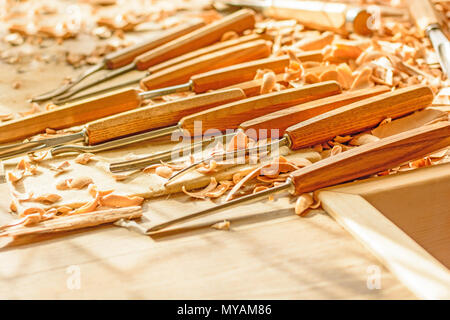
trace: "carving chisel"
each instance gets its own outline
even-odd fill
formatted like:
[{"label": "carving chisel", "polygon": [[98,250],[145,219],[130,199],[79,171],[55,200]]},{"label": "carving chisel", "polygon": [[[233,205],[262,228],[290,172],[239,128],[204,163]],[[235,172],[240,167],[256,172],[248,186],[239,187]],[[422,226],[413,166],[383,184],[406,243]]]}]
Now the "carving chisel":
[{"label": "carving chisel", "polygon": [[[65,105],[52,110],[30,115],[22,118],[6,122],[0,125],[0,143],[9,142],[43,132],[46,128],[59,129],[81,124],[110,115],[133,109],[139,107],[144,99],[154,97],[155,93],[151,91],[145,92],[141,92],[141,90],[132,88],[125,88],[96,97],[90,98]],[[246,43],[211,54],[211,56],[204,56],[202,61],[206,61],[210,63],[209,68],[217,66],[230,65],[237,63],[267,56],[270,52],[270,48],[265,40],[258,40],[252,42]],[[177,74],[181,78],[191,75],[190,73],[195,74],[198,69],[206,67],[192,61],[192,67],[187,70],[181,68]],[[166,74],[160,75],[165,78]]]},{"label": "carving chisel", "polygon": [[304,167],[291,173],[285,183],[254,194],[241,197],[199,212],[179,217],[173,220],[156,225],[146,231],[150,233],[181,223],[245,204],[266,199],[271,195],[284,191],[288,191],[296,196],[319,189],[381,172],[406,162],[418,159],[450,145],[450,122],[442,122],[418,128],[363,145]]}]

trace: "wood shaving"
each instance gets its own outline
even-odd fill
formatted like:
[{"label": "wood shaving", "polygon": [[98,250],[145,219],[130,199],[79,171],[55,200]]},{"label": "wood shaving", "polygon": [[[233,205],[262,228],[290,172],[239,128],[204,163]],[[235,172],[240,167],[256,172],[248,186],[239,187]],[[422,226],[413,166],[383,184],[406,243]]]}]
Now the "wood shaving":
[{"label": "wood shaving", "polygon": [[156,167],[155,172],[158,176],[168,179],[169,178],[172,176],[173,171],[170,167],[162,165],[160,165]]},{"label": "wood shaving", "polygon": [[228,231],[230,230],[230,221],[226,220],[219,222],[212,225],[211,228],[213,228],[217,230]]},{"label": "wood shaving", "polygon": [[114,194],[107,194],[107,195],[99,197],[99,201],[102,206],[117,208],[124,207],[136,206],[141,205],[144,200],[144,198],[136,196],[132,197],[125,196]]},{"label": "wood shaving", "polygon": [[71,165],[69,161],[64,161],[58,165],[51,165],[49,166],[50,170],[55,171],[54,177],[55,175],[55,177],[70,170]]},{"label": "wood shaving", "polygon": [[188,192],[185,187],[184,185],[182,188],[182,192],[191,197],[199,199],[206,199],[207,197],[207,195],[206,194],[211,192],[216,189],[216,188],[218,184],[215,178],[213,177],[211,177],[211,179],[210,183],[207,187],[200,191],[196,192]]},{"label": "wood shaving", "polygon": [[86,165],[95,155],[91,153],[82,153],[77,156],[74,161],[77,163],[84,165]]},{"label": "wood shaving", "polygon": [[314,203],[313,197],[309,193],[305,193],[305,194],[300,195],[297,199],[295,206],[295,213],[300,216],[305,216],[307,212],[306,210]]},{"label": "wood shaving", "polygon": [[274,89],[276,82],[276,77],[274,72],[272,71],[267,73],[266,73],[263,75],[262,82],[260,90],[260,94],[265,94],[270,92]]}]

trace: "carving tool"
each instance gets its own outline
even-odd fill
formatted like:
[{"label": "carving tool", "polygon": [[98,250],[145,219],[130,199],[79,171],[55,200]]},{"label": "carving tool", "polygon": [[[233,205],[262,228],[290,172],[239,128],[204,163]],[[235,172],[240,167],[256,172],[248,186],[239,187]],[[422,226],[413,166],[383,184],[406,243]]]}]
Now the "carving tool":
[{"label": "carving tool", "polygon": [[[295,150],[327,141],[339,135],[345,135],[360,132],[375,126],[384,119],[389,118],[394,119],[424,108],[431,105],[434,97],[430,88],[423,85],[418,85],[397,90],[393,92],[388,92],[343,106],[339,108],[323,113],[291,126],[286,129],[282,138],[265,146],[270,150],[274,147],[279,147],[286,146],[293,150]],[[212,160],[219,161],[225,159],[233,159],[238,154],[242,155],[261,150],[267,150],[264,145],[256,148],[243,149],[231,152],[214,155],[210,157],[196,162],[179,171],[168,179],[167,183],[193,169],[200,164]],[[328,108],[332,109],[332,105],[329,101],[322,105],[319,103],[319,108],[310,108],[311,104],[304,109],[300,105],[297,114],[298,118],[304,116],[313,109],[316,113],[321,107],[325,110]],[[281,116],[278,125],[286,119]],[[251,124],[246,124],[247,129],[251,128]],[[267,119],[273,117],[273,115],[268,115]],[[263,118],[262,122],[268,124]],[[345,102],[345,97],[341,102]]]},{"label": "carving tool", "polygon": [[[205,23],[201,21],[195,21],[188,24],[183,24],[165,32],[161,36],[154,37],[119,51],[108,54],[104,58],[100,63],[88,69],[70,82],[70,83],[51,91],[38,96],[31,99],[32,102],[46,100],[64,93],[89,76],[101,70],[107,69],[111,70],[118,69],[108,79],[128,71],[128,68],[121,68],[133,62],[136,57],[144,53],[162,45],[197,29],[205,25]],[[95,82],[97,83],[104,82],[100,80]]]},{"label": "carving tool", "polygon": [[346,35],[352,32],[364,35],[370,34],[369,23],[371,16],[364,8],[352,6],[347,4],[315,1],[274,0],[264,1],[229,0],[224,2],[228,5],[242,7],[248,7],[262,12],[267,17],[278,19],[295,19],[300,23],[310,28],[321,30],[327,30]]},{"label": "carving tool", "polygon": [[[249,42],[265,38],[270,39],[270,36],[259,34],[253,34],[226,41],[216,43],[207,47],[198,49],[155,65],[148,68],[146,74],[138,77],[101,90],[94,91],[84,95],[81,95],[71,99],[70,98],[79,92],[98,84],[99,82],[88,83],[78,87],[74,90],[62,95],[59,95],[54,101],[55,103],[62,102],[68,102],[85,98],[126,86],[138,83],[147,76],[184,62],[228,48]],[[104,77],[104,81],[102,77],[102,82],[110,79],[116,76],[115,74],[111,73]]]},{"label": "carving tool", "polygon": [[319,189],[374,174],[394,167],[411,160],[415,160],[446,147],[450,144],[450,122],[442,122],[418,128],[382,139],[379,141],[366,144],[322,160],[293,172],[284,184],[254,194],[241,197],[202,211],[184,216],[149,228],[147,232],[152,233],[170,226],[228,209],[244,204],[266,199],[270,195],[284,191],[288,191],[296,196]]},{"label": "carving tool", "polygon": [[248,29],[253,29],[255,22],[254,11],[247,9],[242,9],[219,20],[197,29],[182,36],[178,37],[136,57],[133,62],[127,65],[120,70],[116,70],[118,73],[107,75],[108,79],[119,74],[135,69],[140,70],[145,70],[149,67],[194,50],[201,48],[219,41],[224,33],[228,31],[233,31],[240,33]]},{"label": "carving tool", "polygon": [[435,10],[429,0],[412,0],[407,2],[410,8],[410,12],[417,26],[422,34],[428,36],[436,53],[443,72],[448,76],[450,73],[450,42],[442,30],[441,24]]},{"label": "carving tool", "polygon": [[[144,99],[154,97],[155,91],[142,92],[138,89],[130,88],[125,88],[114,92],[91,98],[67,104],[49,111],[30,115],[26,117],[6,122],[0,125],[0,143],[14,141],[21,138],[25,138],[35,134],[43,132],[46,128],[59,129],[81,124],[110,115],[133,109],[139,107]],[[214,53],[209,57],[204,56],[202,59],[211,63],[210,67],[221,66],[240,62],[255,58],[256,59],[266,56],[270,53],[270,49],[266,41],[260,40],[251,42],[225,49],[223,51]],[[193,67],[187,70],[180,69],[178,73],[179,77],[184,77],[192,71],[195,75],[197,63]],[[167,77],[163,73],[161,77]]]},{"label": "carving tool", "polygon": [[[258,138],[270,138],[274,139],[282,137],[286,129],[290,126],[313,117],[363,99],[387,92],[390,88],[383,86],[379,87],[359,90],[352,92],[340,94],[308,102],[261,116],[240,124],[239,129],[244,131],[247,136],[256,140]],[[185,148],[180,148],[157,153],[149,156],[140,158],[111,164],[109,169],[114,173],[145,168],[149,165],[158,163],[161,161],[170,161],[172,157],[180,154],[184,155],[189,154],[217,140],[222,141],[223,144],[237,133],[231,133],[226,135],[216,136],[210,139],[203,139],[199,142]],[[259,132],[260,128],[265,131]],[[261,133],[264,137],[258,136]],[[273,131],[269,129],[277,129]],[[172,179],[176,178],[173,175]],[[190,169],[188,168],[184,172]]]},{"label": "carving tool", "polygon": [[[260,96],[224,104],[224,108],[211,108],[212,113],[202,114],[202,111],[196,113],[192,112],[188,114],[198,115],[191,120],[188,115],[179,118],[177,125],[171,125],[167,127],[160,125],[160,129],[147,132],[144,132],[152,129],[148,124],[148,120],[141,116],[136,120],[136,112],[130,117],[126,116],[126,113],[108,117],[89,124],[87,132],[89,136],[89,144],[94,146],[59,146],[51,150],[53,154],[59,154],[64,152],[83,151],[102,151],[133,143],[136,140],[140,141],[147,140],[176,133],[182,134],[186,134],[190,137],[203,135],[205,131],[214,129],[217,130],[210,119],[216,117],[221,119],[220,121],[230,125],[222,126],[220,130],[224,130],[228,128],[237,128],[233,123],[235,118],[239,118],[244,121],[255,116],[292,106],[299,103],[313,100],[339,93],[341,92],[340,86],[334,81],[327,82],[266,94]],[[196,132],[194,121],[201,121],[203,130]],[[108,142],[104,142],[116,138],[125,137],[124,138]],[[235,88],[230,90],[243,90]],[[0,160],[2,155],[0,148]],[[142,131],[144,133],[134,134]],[[230,117],[226,117],[229,112]]]},{"label": "carving tool", "polygon": [[[271,43],[264,40],[256,40],[227,48],[190,60],[175,65],[164,70],[164,72],[159,72],[151,76],[154,83],[153,88],[145,89],[146,90],[154,89],[154,87],[158,87],[171,86],[158,91],[148,92],[148,98],[161,96],[172,93],[185,91],[189,90],[189,80],[193,76],[200,73],[223,68],[224,67],[267,57],[271,54]],[[215,88],[221,87],[220,83],[216,83],[217,75],[211,82],[215,83]],[[58,99],[54,102],[65,102],[67,101]],[[188,84],[182,84],[186,81]],[[205,92],[204,91],[195,92]]]},{"label": "carving tool", "polygon": [[[198,95],[160,104],[152,105],[129,111],[109,117],[87,123],[81,131],[76,133],[53,138],[32,141],[10,145],[0,147],[0,160],[2,160],[37,151],[42,151],[53,147],[69,143],[82,142],[87,145],[92,145],[141,132],[158,128],[174,125],[184,116],[223,104],[225,104],[245,98],[243,91],[239,89],[230,89],[232,90],[219,91]],[[145,135],[125,138],[118,142],[112,141],[110,143],[117,147],[145,140]],[[153,132],[152,137],[158,136]]]},{"label": "carving tool", "polygon": [[[210,109],[211,112],[199,112],[182,118],[178,123],[178,125],[162,129],[166,134],[177,132],[188,137],[197,137],[206,136],[232,129],[236,129],[241,122],[268,113],[283,109],[301,103],[333,95],[339,94],[341,90],[340,86],[334,81],[329,81],[312,85],[306,85],[300,88],[295,88],[261,95]],[[111,164],[110,169],[113,172],[133,170],[137,168],[141,168],[146,159],[141,160],[120,162]],[[196,124],[201,124],[200,128]]]}]

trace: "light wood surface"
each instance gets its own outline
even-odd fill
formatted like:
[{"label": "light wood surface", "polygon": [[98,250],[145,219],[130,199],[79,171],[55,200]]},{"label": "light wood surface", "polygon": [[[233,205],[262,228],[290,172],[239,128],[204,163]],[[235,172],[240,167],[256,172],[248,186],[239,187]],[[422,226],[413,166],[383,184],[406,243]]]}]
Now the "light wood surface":
[{"label": "light wood surface", "polygon": [[168,30],[160,35],[155,37],[155,36],[119,51],[108,54],[105,58],[104,61],[108,69],[115,69],[126,65],[133,62],[135,58],[144,53],[191,32],[205,25],[204,21],[195,21],[190,23],[181,25]]},{"label": "light wood surface", "polygon": [[116,138],[128,135],[158,128],[174,125],[184,116],[212,108],[220,105],[230,103],[245,98],[243,91],[239,89],[228,89],[230,90],[218,91],[185,98],[174,101],[149,106],[97,120],[86,125],[89,143],[92,145],[107,141]]},{"label": "light wood surface", "polygon": [[140,56],[135,60],[138,70],[145,70],[151,66],[162,62],[191,51],[204,47],[220,40],[223,34],[228,31],[234,31],[241,34],[244,30],[251,29],[254,27],[255,22],[254,11],[247,9],[242,9],[221,19],[165,44]]},{"label": "light wood surface", "polygon": [[397,90],[393,92],[386,93],[360,101],[351,104],[325,113],[292,126],[286,129],[286,133],[291,139],[293,149],[309,146],[332,139],[338,135],[343,135],[360,132],[366,129],[374,127],[386,118],[390,118],[394,119],[424,108],[432,104],[433,98],[433,93],[429,87],[422,85],[417,85]]},{"label": "light wood surface", "polygon": [[419,297],[426,299],[450,299],[449,247],[450,241],[448,230],[450,223],[449,199],[450,181],[450,163],[439,165],[377,178],[351,183],[322,190],[316,194],[327,211],[335,219],[381,261]]},{"label": "light wood surface", "polygon": [[269,43],[264,40],[256,40],[227,48],[189,60],[165,69],[164,72],[149,75],[140,81],[141,87],[146,90],[151,90],[184,83],[188,82],[193,75],[217,69],[231,65],[248,61],[264,58],[270,55],[271,47]]},{"label": "light wood surface", "polygon": [[326,159],[325,159],[296,171],[291,175],[294,181],[296,193],[301,194],[305,192],[310,192],[318,189],[374,174],[397,166],[408,161],[416,160],[420,158],[444,148],[450,145],[450,122],[442,122],[411,130],[371,143],[366,144]]},{"label": "light wood surface", "polygon": [[81,124],[97,119],[137,108],[141,105],[141,99],[138,94],[140,90],[129,88],[125,88],[97,96],[67,104],[61,107],[35,114],[0,124],[0,143],[8,142],[23,138],[27,138],[35,134],[44,132],[46,128],[57,129],[65,128]]},{"label": "light wood surface", "polygon": [[[252,61],[244,63],[236,64],[217,70],[206,72],[198,75],[194,75],[191,79],[193,84],[193,88],[195,92],[203,92],[215,88],[214,83],[222,88],[224,87],[254,79],[257,69],[269,69],[277,74],[284,72],[289,65],[289,56],[281,56],[279,57],[274,57]],[[320,51],[313,51],[299,54],[297,56],[300,61],[322,61],[322,55]]]},{"label": "light wood surface", "polygon": [[256,117],[301,103],[340,93],[341,89],[338,83],[333,81],[328,81],[322,83],[284,90],[279,92],[274,92],[255,97],[249,98],[244,101],[232,103],[214,108],[185,117],[179,121],[180,126],[192,136],[198,132],[194,131],[195,121],[202,121],[202,132],[211,129],[222,131],[229,129],[237,128],[243,122],[249,119]]},{"label": "light wood surface", "polygon": [[[279,138],[284,135],[285,129],[293,125],[324,113],[341,107],[354,102],[389,91],[390,89],[384,86],[380,86],[375,88],[358,90],[353,92],[349,92],[334,96],[312,101],[258,117],[245,122],[240,125],[240,128],[247,131],[252,138],[259,138],[256,136],[252,136],[252,134],[258,134],[260,129],[267,129],[268,137]],[[275,131],[269,129],[279,129]]]}]

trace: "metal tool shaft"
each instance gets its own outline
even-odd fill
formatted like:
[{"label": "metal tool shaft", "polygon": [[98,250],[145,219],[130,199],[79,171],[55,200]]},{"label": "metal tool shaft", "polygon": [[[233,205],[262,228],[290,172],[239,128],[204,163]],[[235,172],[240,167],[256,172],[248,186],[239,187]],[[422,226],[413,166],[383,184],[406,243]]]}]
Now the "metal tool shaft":
[{"label": "metal tool shaft", "polygon": [[69,90],[84,79],[91,75],[92,74],[105,68],[106,66],[105,62],[102,62],[90,68],[89,68],[82,73],[76,78],[69,83],[60,87],[55,90],[46,93],[30,99],[30,102],[35,102],[44,101],[60,95],[68,91]]},{"label": "metal tool shaft", "polygon": [[207,158],[195,162],[179,171],[170,177],[166,183],[167,185],[176,178],[181,176],[192,170],[197,166],[203,163],[214,160],[216,161],[234,159],[252,154],[259,154],[263,152],[271,152],[275,146],[276,147],[289,146],[289,141],[285,136],[281,139],[268,144],[250,148],[243,149],[239,149],[229,152],[218,154],[213,155]]},{"label": "metal tool shaft", "polygon": [[[100,78],[96,80],[81,86],[65,94],[61,95],[56,99],[54,99],[55,104],[56,103],[60,103],[65,102],[71,97],[77,93],[99,84],[116,77],[122,74],[130,71],[134,69],[136,64],[132,63],[125,66],[109,72],[104,75]],[[110,88],[107,89],[110,90]]]},{"label": "metal tool shaft", "polygon": [[258,201],[262,200],[267,197],[276,193],[282,192],[287,190],[292,191],[294,186],[292,181],[289,177],[285,183],[279,186],[275,187],[253,194],[249,195],[233,200],[224,203],[202,211],[187,215],[181,217],[167,222],[156,225],[148,229],[146,233],[152,233],[170,226],[198,218],[204,216],[210,215],[223,210],[234,208],[241,205]]},{"label": "metal tool shaft", "polygon": [[429,38],[438,57],[439,62],[443,71],[447,76],[450,75],[450,43],[448,39],[442,31],[439,25],[434,24],[429,26],[427,30],[427,34]]}]

